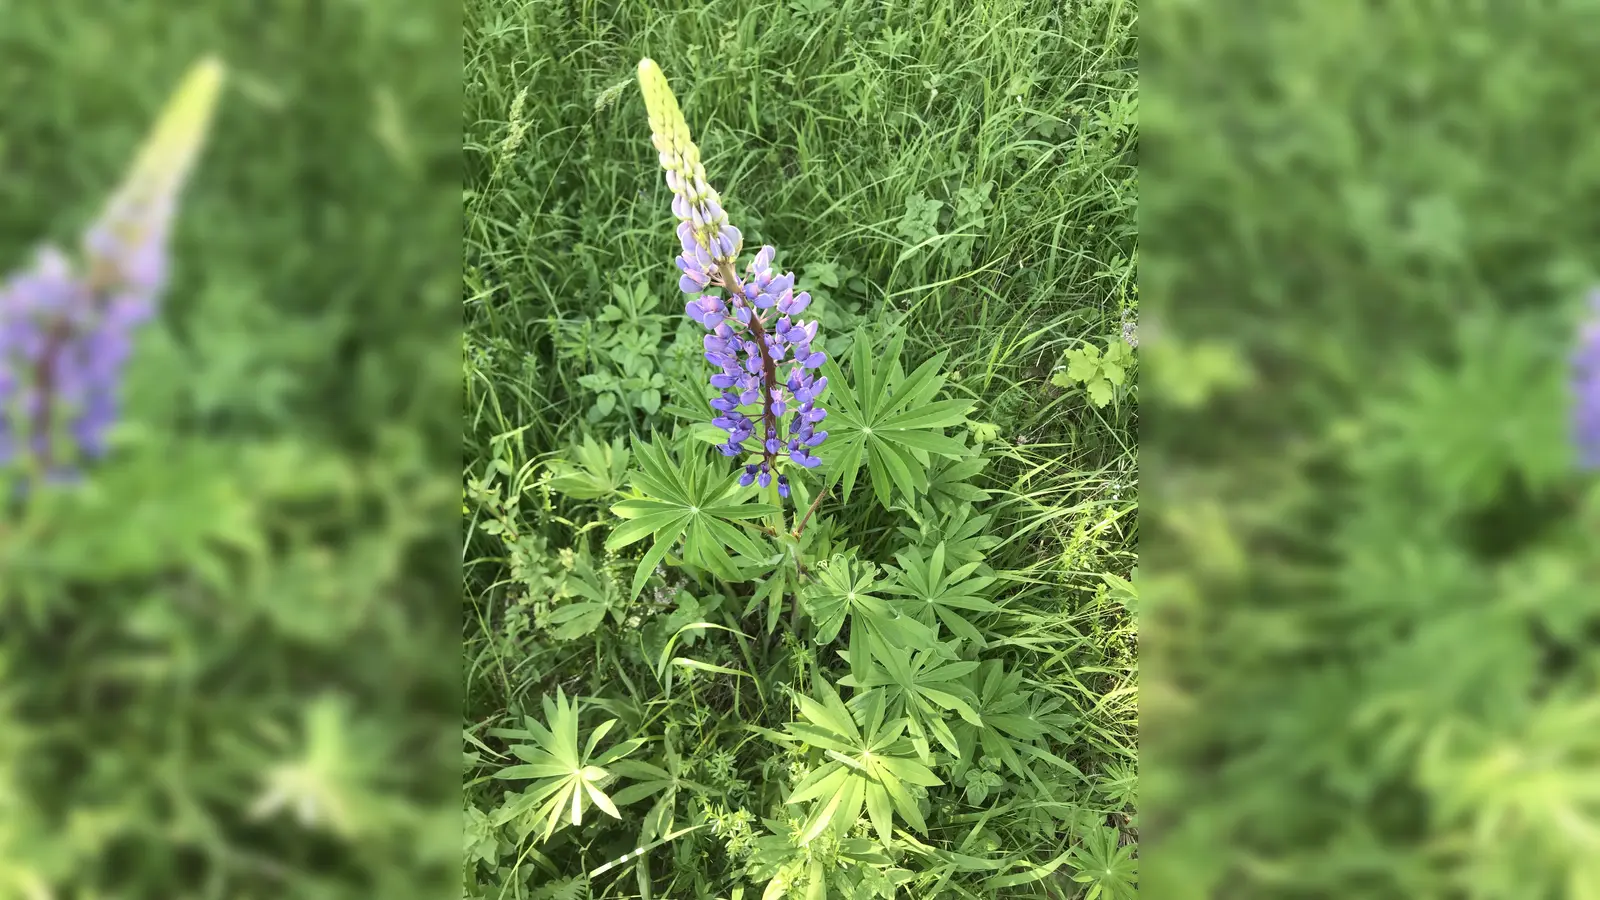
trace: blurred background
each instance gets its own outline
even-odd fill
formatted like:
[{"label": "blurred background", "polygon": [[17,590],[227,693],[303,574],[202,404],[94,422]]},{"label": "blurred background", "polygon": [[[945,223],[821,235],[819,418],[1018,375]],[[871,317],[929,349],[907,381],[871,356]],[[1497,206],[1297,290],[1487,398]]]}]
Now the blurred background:
[{"label": "blurred background", "polygon": [[75,249],[182,76],[198,59],[215,53],[229,70],[211,136],[178,211],[169,286],[157,322],[139,332],[112,452],[74,485],[38,491],[0,514],[0,898],[441,897],[454,890],[459,840],[457,533],[453,524],[460,346],[452,282],[459,268],[460,10],[451,4],[288,1],[270,4],[63,1],[0,3],[0,271],[21,268],[42,240]]},{"label": "blurred background", "polygon": [[1600,585],[1600,497],[1594,476],[1577,471],[1568,429],[1570,361],[1587,292],[1600,281],[1600,145],[1593,140],[1600,13],[1592,4],[1165,4],[1145,17],[1143,73],[1149,153],[1141,190],[1149,392],[1141,442],[1147,475],[1143,569],[1141,754],[1146,890],[1159,897],[1595,898],[1600,896],[1600,699],[1595,691]]}]

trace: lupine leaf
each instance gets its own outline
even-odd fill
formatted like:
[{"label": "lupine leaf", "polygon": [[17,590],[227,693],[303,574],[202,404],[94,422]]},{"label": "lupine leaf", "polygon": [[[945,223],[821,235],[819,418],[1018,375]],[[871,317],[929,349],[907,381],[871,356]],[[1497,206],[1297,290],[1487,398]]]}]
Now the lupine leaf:
[{"label": "lupine leaf", "polygon": [[932,640],[937,633],[910,614],[897,609],[877,595],[876,567],[869,563],[857,562],[852,555],[839,554],[818,570],[815,580],[808,584],[802,594],[804,606],[812,620],[813,640],[820,644],[830,643],[837,637],[848,614],[853,628],[880,633],[895,643],[908,645]]},{"label": "lupine leaf", "polygon": [[[854,672],[840,682],[861,689],[879,689],[891,712],[905,715],[914,730],[931,732],[952,755],[960,757],[960,745],[943,718],[945,710],[953,711],[972,724],[981,726],[981,721],[965,697],[966,687],[956,682],[977,667],[977,663],[952,659],[953,649],[937,644],[921,649],[892,645],[876,634],[868,634],[863,646],[865,660],[855,659],[861,650],[852,652],[852,668],[862,673],[859,678]],[[879,692],[871,691],[851,702],[862,703],[864,697]]]},{"label": "lupine leaf", "polygon": [[880,839],[887,842],[892,834],[891,809],[921,832],[927,828],[910,791],[902,782],[902,774],[912,783],[926,787],[943,784],[932,772],[909,755],[913,749],[903,737],[905,719],[886,719],[884,699],[879,691],[858,696],[847,706],[819,675],[814,680],[813,697],[797,696],[801,714],[809,723],[790,723],[785,734],[769,734],[770,739],[799,742],[825,749],[831,761],[797,784],[786,802],[790,804],[814,804],[798,837],[802,844],[814,840],[833,827],[841,835],[858,821],[864,804]]},{"label": "lupine leaf", "polygon": [[655,542],[637,567],[628,600],[637,597],[653,570],[681,538],[683,563],[703,568],[730,582],[747,580],[728,556],[728,549],[756,560],[767,555],[761,544],[734,522],[758,519],[780,512],[772,505],[748,502],[752,493],[737,486],[737,475],[718,475],[704,463],[705,449],[684,440],[672,455],[661,445],[637,441],[634,456],[640,467],[631,474],[632,490],[644,494],[617,501],[610,510],[624,522],[614,527],[606,543],[607,550],[617,550],[649,537]]},{"label": "lupine leaf", "polygon": [[510,809],[503,811],[504,821],[523,819],[526,832],[543,827],[544,838],[548,839],[561,824],[581,825],[583,808],[591,804],[612,817],[621,818],[614,803],[600,788],[600,784],[611,777],[603,765],[629,753],[643,743],[640,739],[624,742],[597,758],[593,755],[599,744],[617,723],[616,719],[609,720],[592,731],[580,752],[578,737],[578,715],[576,706],[559,687],[555,696],[541,698],[547,727],[529,719],[526,733],[535,743],[510,745],[511,752],[528,763],[501,768],[494,777],[510,780],[532,779],[534,783]]},{"label": "lupine leaf", "polygon": [[856,485],[858,469],[865,463],[878,504],[889,509],[896,495],[912,500],[928,489],[928,453],[959,458],[972,453],[961,441],[939,433],[942,428],[960,426],[973,405],[969,400],[933,400],[944,383],[938,371],[945,357],[943,352],[924,362],[908,376],[902,376],[899,361],[904,334],[894,336],[880,357],[875,358],[866,332],[855,335],[849,380],[833,360],[823,364],[833,393],[835,411],[828,421],[831,472],[839,479],[842,500],[847,503]]}]

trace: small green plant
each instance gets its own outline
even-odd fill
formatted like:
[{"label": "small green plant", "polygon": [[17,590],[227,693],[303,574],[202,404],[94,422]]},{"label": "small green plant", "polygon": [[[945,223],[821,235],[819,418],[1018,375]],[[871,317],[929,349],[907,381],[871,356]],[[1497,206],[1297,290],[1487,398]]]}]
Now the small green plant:
[{"label": "small green plant", "polygon": [[1104,407],[1113,401],[1117,388],[1126,384],[1129,371],[1133,365],[1133,353],[1126,341],[1120,336],[1113,336],[1106,339],[1105,351],[1093,343],[1086,342],[1080,347],[1067,351],[1065,370],[1054,373],[1050,383],[1065,389],[1081,383],[1094,406]]},{"label": "small green plant", "polygon": [[623,489],[631,456],[625,440],[619,436],[609,444],[600,444],[589,435],[585,435],[582,443],[571,452],[572,460],[555,458],[546,465],[551,475],[547,486],[555,492],[580,500],[593,500],[613,496]]},{"label": "small green plant", "polygon": [[583,812],[591,806],[614,818],[622,818],[616,805],[602,789],[615,777],[604,767],[628,755],[645,742],[641,737],[624,741],[597,755],[594,751],[619,720],[609,719],[590,732],[580,751],[577,706],[558,688],[556,696],[543,698],[546,725],[527,716],[524,729],[503,729],[496,735],[513,741],[509,751],[524,763],[499,769],[494,777],[506,780],[532,780],[532,784],[519,794],[511,795],[495,817],[496,824],[517,823],[522,834],[542,831],[541,839],[548,840],[560,826],[581,826]]},{"label": "small green plant", "polygon": [[562,353],[573,360],[587,363],[593,369],[578,378],[578,383],[596,397],[585,415],[588,421],[597,422],[616,414],[637,410],[648,416],[654,416],[661,408],[666,380],[659,363],[665,316],[653,311],[660,301],[645,281],[629,285],[614,281],[611,286],[612,301],[603,306],[596,316],[573,322],[562,322]]},{"label": "small green plant", "polygon": [[1072,880],[1088,886],[1083,900],[1134,900],[1138,895],[1135,878],[1137,866],[1131,845],[1120,845],[1120,834],[1116,828],[1095,827],[1082,834],[1080,842],[1074,846],[1068,861],[1073,870]]},{"label": "small green plant", "polygon": [[843,836],[857,825],[863,806],[882,844],[890,844],[896,815],[921,833],[927,828],[915,791],[941,785],[942,781],[912,753],[913,743],[904,737],[910,720],[903,716],[889,716],[884,692],[866,691],[851,708],[846,706],[833,688],[819,678],[812,689],[816,697],[796,696],[803,721],[791,722],[783,733],[767,733],[773,741],[801,741],[803,745],[824,752],[828,761],[797,784],[785,802],[791,805],[809,805],[811,810],[798,834],[800,844],[810,843],[831,829],[836,836]]}]

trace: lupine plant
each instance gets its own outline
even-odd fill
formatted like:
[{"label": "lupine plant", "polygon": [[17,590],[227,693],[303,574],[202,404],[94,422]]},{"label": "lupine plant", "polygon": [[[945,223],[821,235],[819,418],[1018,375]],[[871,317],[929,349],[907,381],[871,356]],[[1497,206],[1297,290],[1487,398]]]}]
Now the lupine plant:
[{"label": "lupine plant", "polygon": [[[615,551],[647,535],[654,535],[654,547],[641,561],[634,578],[634,595],[680,537],[684,539],[683,559],[735,581],[746,580],[738,564],[725,556],[730,550],[752,563],[772,556],[740,529],[753,519],[776,516],[779,525],[768,524],[754,529],[780,541],[779,558],[787,555],[803,573],[800,539],[827,491],[819,491],[806,513],[795,515],[793,528],[783,528],[781,506],[746,502],[734,492],[741,488],[773,489],[778,505],[793,497],[792,473],[818,469],[824,461],[816,452],[829,435],[818,427],[829,414],[818,402],[829,387],[829,377],[817,373],[828,360],[819,340],[819,321],[798,319],[812,301],[805,291],[795,292],[795,274],[774,269],[775,247],[765,246],[755,253],[741,277],[737,270],[744,235],[732,224],[706,172],[679,105],[658,65],[646,58],[637,67],[654,146],[665,175],[681,251],[675,259],[678,289],[692,298],[685,303],[685,315],[709,332],[703,336],[704,358],[714,369],[707,382],[717,394],[709,400],[710,424],[723,435],[715,447],[723,457],[740,459],[743,467],[734,478],[722,479],[693,460],[671,460],[661,451],[640,447],[637,456],[644,468],[633,482],[648,495],[617,503],[613,512],[632,521],[612,534],[607,547]],[[770,595],[774,611],[785,583],[780,577]],[[769,632],[779,619],[769,615]]]},{"label": "lupine plant", "polygon": [[[790,497],[789,476],[775,470],[781,457],[805,469],[817,468],[822,460],[813,452],[828,436],[815,428],[828,414],[816,401],[827,390],[828,378],[813,376],[828,357],[822,349],[813,347],[819,322],[796,319],[812,302],[807,292],[794,293],[794,272],[774,272],[775,247],[762,246],[740,279],[735,267],[743,241],[740,231],[730,223],[715,189],[711,187],[682,113],[661,69],[648,58],[639,63],[639,75],[652,129],[652,140],[666,174],[682,252],[677,258],[680,290],[696,297],[686,304],[686,313],[709,331],[704,340],[706,360],[721,370],[710,377],[710,385],[723,393],[710,403],[720,414],[711,422],[729,435],[718,448],[727,457],[743,456],[746,442],[760,432],[756,459],[747,464],[739,482],[767,487],[775,477],[780,497]],[[707,290],[720,287],[726,298]],[[754,406],[754,420],[745,411]]]},{"label": "lupine plant", "polygon": [[[562,602],[544,618],[552,638],[566,643],[597,631],[608,609],[624,628],[649,617],[629,610],[650,583],[659,601],[678,606],[646,655],[665,702],[700,689],[693,675],[755,683],[759,705],[774,703],[754,671],[775,666],[789,673],[784,690],[794,714],[783,728],[750,727],[793,760],[778,818],[764,819],[769,835],[755,839],[746,872],[765,882],[764,897],[890,896],[911,875],[893,863],[929,835],[930,792],[958,779],[962,794],[980,805],[1008,790],[1048,797],[1052,780],[1085,776],[1049,747],[1058,730],[1053,704],[1034,700],[998,659],[985,659],[986,630],[1004,608],[993,599],[999,580],[984,566],[987,516],[971,516],[970,502],[989,496],[966,482],[986,467],[962,438],[943,432],[966,424],[972,401],[946,397],[945,352],[906,369],[904,335],[858,330],[850,339],[848,372],[824,350],[818,319],[802,319],[813,298],[776,264],[777,248],[763,245],[745,259],[744,235],[728,215],[661,68],[646,58],[637,69],[658,162],[664,170],[679,251],[669,274],[685,297],[684,314],[701,329],[706,372],[697,397],[679,398],[678,415],[699,416],[690,429],[608,449],[589,438],[574,453],[580,464],[552,461],[546,487],[578,501],[617,495],[605,548],[616,554],[648,536],[654,544],[638,558],[627,597],[601,596],[590,564],[570,566]],[[748,830],[750,821],[717,811],[710,798],[734,799],[709,776],[686,777],[669,724],[660,765],[618,757],[658,741],[642,736],[591,764],[586,757],[619,719],[647,728],[644,710],[617,706],[580,754],[576,712],[559,690],[554,706],[544,700],[562,748],[553,749],[545,730],[489,732],[504,738],[535,734],[544,749],[508,748],[525,762],[493,773],[500,779],[535,782],[492,815],[473,819],[482,830],[504,825],[544,842],[584,823],[587,805],[624,820],[627,803],[661,794],[639,833],[637,854],[682,835],[670,805],[681,795],[701,804],[686,829]],[[888,569],[866,558],[864,533],[843,533],[824,503],[835,486],[847,504],[865,467],[873,508],[891,515],[909,511],[921,525]],[[745,658],[710,662],[679,656],[690,639],[713,630],[736,635]],[[757,648],[737,626],[764,606],[767,640]],[[702,616],[741,598],[744,612],[717,625]],[[820,656],[825,651],[848,663],[849,673],[830,680]],[[786,608],[790,613],[779,653],[771,647]],[[638,782],[608,793],[615,776]],[[488,522],[485,529],[504,536],[509,526]]]},{"label": "lupine plant", "polygon": [[168,241],[180,194],[205,140],[223,76],[220,62],[207,60],[197,65],[176,92],[122,184],[83,235],[81,252],[76,260],[55,246],[41,247],[32,263],[0,285],[0,467],[19,468],[27,478],[71,476],[79,465],[106,453],[108,434],[117,417],[119,383],[138,327],[152,316],[168,275]]},{"label": "lupine plant", "polygon": [[[1082,391],[1053,391],[1049,372],[1062,350],[1118,327],[1097,268],[1131,255],[1131,206],[1064,201],[1127,181],[1126,142],[1096,113],[1052,138],[1037,112],[1073,92],[1069,83],[1032,86],[1078,57],[1037,34],[1061,26],[1048,3],[984,14],[944,0],[930,10],[868,4],[845,18],[837,46],[802,40],[786,7],[739,2],[711,17],[625,4],[607,22],[548,28],[559,3],[471,1],[468,156],[481,155],[468,195],[467,657],[467,895],[474,898],[709,897],[750,900],[1132,897],[1136,832],[1129,781],[1134,709],[1128,592],[1110,595],[1104,577],[1131,568],[1129,428],[1137,397],[1098,410]],[[646,406],[621,395],[604,416],[585,413],[618,391],[608,339],[648,307],[650,325],[620,345],[664,378]],[[1123,7],[1096,6],[1075,27],[1085,47],[1128,32]],[[528,90],[527,47],[534,50],[540,90]],[[941,66],[959,48],[973,49],[972,65]],[[905,74],[915,57],[947,71]],[[1111,83],[1119,74],[1084,71],[1084,83]],[[1027,43],[1015,66],[994,64]]]}]

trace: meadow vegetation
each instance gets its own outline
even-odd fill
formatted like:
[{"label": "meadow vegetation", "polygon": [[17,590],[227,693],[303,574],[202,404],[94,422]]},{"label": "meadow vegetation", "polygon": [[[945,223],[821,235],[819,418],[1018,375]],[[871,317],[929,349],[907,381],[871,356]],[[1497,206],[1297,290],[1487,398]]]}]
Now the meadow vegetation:
[{"label": "meadow vegetation", "polygon": [[[471,0],[466,4],[464,444],[465,896],[492,898],[1134,897],[1138,883],[1136,569],[1138,373],[1136,14],[1131,2],[805,0],[592,4]],[[740,461],[716,453],[702,326],[684,315],[671,204],[634,72],[644,56],[660,63],[747,258],[765,243],[809,295],[829,378],[820,468],[786,467],[795,496],[735,483]]]}]

